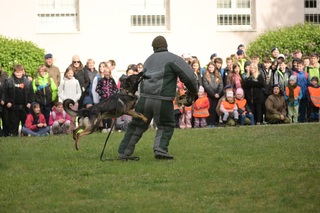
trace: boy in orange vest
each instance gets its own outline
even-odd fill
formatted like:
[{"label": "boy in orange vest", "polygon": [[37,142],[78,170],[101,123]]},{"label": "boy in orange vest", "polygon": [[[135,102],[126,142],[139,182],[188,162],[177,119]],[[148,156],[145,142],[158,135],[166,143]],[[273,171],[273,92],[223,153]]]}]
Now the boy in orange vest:
[{"label": "boy in orange vest", "polygon": [[247,101],[244,97],[244,92],[242,88],[238,88],[236,91],[236,99],[235,99],[238,109],[239,116],[240,120],[240,125],[244,125],[245,124],[245,120],[246,118],[250,119],[250,125],[254,125],[255,124],[254,120],[254,116],[252,113],[251,108],[250,110],[248,103],[247,105]]},{"label": "boy in orange vest", "polygon": [[288,105],[288,116],[290,120],[291,123],[298,123],[299,109],[299,103],[302,97],[302,92],[300,88],[297,84],[297,78],[295,75],[291,75],[289,79],[289,84],[286,86],[285,91],[286,89],[284,96],[287,101]]},{"label": "boy in orange vest", "polygon": [[308,88],[308,98],[310,109],[310,121],[313,122],[319,122],[319,117],[320,99],[320,93],[319,78],[315,76],[311,78],[311,84]]},{"label": "boy in orange vest", "polygon": [[210,105],[209,100],[207,96],[204,91],[204,88],[201,86],[199,87],[198,98],[194,104],[193,116],[194,118],[194,128],[198,128],[202,127],[203,128],[207,127],[207,125],[206,118],[209,117],[209,109]]},{"label": "boy in orange vest", "polygon": [[223,114],[223,125],[221,126],[225,126],[229,117],[233,117],[235,121],[236,125],[238,121],[238,108],[236,103],[235,100],[233,91],[227,91],[226,95],[226,99],[221,101],[220,110]]}]

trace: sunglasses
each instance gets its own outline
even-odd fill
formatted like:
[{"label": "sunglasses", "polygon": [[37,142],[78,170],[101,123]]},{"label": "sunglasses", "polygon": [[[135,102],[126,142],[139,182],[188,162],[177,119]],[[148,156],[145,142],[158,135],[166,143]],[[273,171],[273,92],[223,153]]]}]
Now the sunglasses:
[{"label": "sunglasses", "polygon": [[73,63],[80,63],[80,61],[73,61]]}]

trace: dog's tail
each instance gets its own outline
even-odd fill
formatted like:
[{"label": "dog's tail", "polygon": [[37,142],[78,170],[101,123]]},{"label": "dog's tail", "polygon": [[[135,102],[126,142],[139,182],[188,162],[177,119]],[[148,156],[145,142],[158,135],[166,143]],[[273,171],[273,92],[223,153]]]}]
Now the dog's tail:
[{"label": "dog's tail", "polygon": [[79,116],[80,113],[78,112],[80,111],[76,111],[70,108],[70,105],[74,105],[76,103],[71,99],[67,99],[63,101],[63,107],[67,114],[68,114],[73,117]]}]

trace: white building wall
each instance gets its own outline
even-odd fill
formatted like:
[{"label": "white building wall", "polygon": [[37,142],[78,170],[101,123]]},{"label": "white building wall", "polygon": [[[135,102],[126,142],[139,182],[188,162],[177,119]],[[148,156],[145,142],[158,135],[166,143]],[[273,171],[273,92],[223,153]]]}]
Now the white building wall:
[{"label": "white building wall", "polygon": [[113,1],[109,0],[80,0],[79,14],[80,18],[80,32],[64,34],[45,34],[37,32],[37,1],[13,0],[0,0],[0,34],[7,37],[32,41],[42,48],[54,55],[55,63],[63,73],[70,63],[72,55],[79,54],[83,63],[89,58],[93,58],[96,62],[96,68],[99,62],[111,59],[116,61],[118,70],[125,70],[128,64],[142,62],[152,53],[151,43],[153,38],[160,34],[166,37],[170,51],[179,55],[186,52],[198,57],[203,67],[209,60],[209,56],[214,52],[224,59],[236,51],[237,46],[242,43],[246,45],[266,30],[281,26],[302,23],[304,19],[304,0],[270,0],[266,1],[256,0],[256,29],[252,31],[218,31],[216,25],[216,0],[187,1],[181,0],[170,0],[170,30],[165,32],[130,32],[130,0]]}]

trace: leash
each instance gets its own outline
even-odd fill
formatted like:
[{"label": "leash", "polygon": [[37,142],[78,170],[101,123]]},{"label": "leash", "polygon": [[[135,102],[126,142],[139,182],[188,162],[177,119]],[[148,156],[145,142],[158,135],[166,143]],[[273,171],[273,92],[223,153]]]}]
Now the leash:
[{"label": "leash", "polygon": [[105,161],[113,161],[113,159],[111,158],[107,158],[104,160],[102,159],[104,154],[107,143],[112,131],[115,124],[115,122],[113,122],[113,123],[108,134],[104,144],[104,146],[101,153],[100,157],[100,161],[104,162]]},{"label": "leash", "polygon": [[[112,131],[113,131],[114,126],[116,122],[116,119],[112,124],[112,125],[105,141],[104,146],[101,153],[100,157],[100,161],[104,162],[107,161],[120,160],[124,161],[133,160],[137,161],[141,159],[138,157],[133,157],[129,156],[131,157],[125,159],[117,158],[107,158],[103,160],[103,156],[105,151],[106,146]],[[117,114],[118,104],[118,103],[117,101],[116,110],[115,114]],[[117,99],[118,97],[118,93],[120,92],[117,92],[116,95]]]}]

